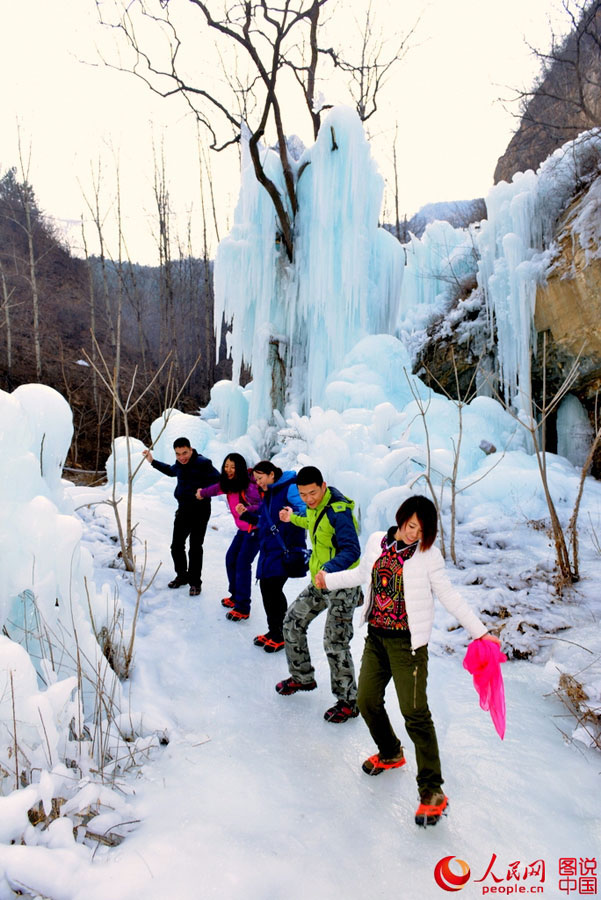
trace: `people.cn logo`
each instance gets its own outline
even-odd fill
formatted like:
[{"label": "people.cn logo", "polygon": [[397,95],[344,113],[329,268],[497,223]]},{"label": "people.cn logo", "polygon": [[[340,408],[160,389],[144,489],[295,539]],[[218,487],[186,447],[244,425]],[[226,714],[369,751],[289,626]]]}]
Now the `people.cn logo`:
[{"label": "people.cn logo", "polygon": [[[458,891],[462,889],[468,881],[470,877],[470,866],[463,860],[452,856],[448,856],[441,859],[436,865],[434,871],[435,880],[439,887],[446,891]],[[461,874],[456,874],[450,869],[450,864],[454,859],[461,869]]]}]

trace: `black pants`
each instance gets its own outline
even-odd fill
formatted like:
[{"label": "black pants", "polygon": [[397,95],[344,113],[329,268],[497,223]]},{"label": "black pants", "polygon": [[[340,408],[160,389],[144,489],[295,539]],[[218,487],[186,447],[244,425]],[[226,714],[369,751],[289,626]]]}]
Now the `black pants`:
[{"label": "black pants", "polygon": [[263,578],[260,579],[259,583],[268,625],[268,631],[272,640],[278,641],[283,641],[283,634],[282,632],[283,622],[287,609],[287,600],[282,588],[288,579],[286,575]]},{"label": "black pants", "polygon": [[[203,558],[203,543],[211,511],[210,500],[202,500],[179,506],[175,514],[171,547],[171,553],[176,574],[180,578],[186,580],[191,584],[200,586]],[[188,559],[186,555],[186,541],[189,537]]]}]

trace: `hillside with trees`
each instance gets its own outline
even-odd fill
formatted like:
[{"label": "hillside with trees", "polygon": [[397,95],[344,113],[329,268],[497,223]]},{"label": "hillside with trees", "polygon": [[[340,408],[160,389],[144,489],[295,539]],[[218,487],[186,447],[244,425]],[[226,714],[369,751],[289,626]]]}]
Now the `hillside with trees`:
[{"label": "hillside with trees", "polygon": [[495,184],[502,180],[510,181],[514,173],[537,168],[553,151],[582,132],[601,127],[601,0],[565,0],[566,23],[569,33],[561,39],[552,33],[550,50],[546,51],[536,48],[531,49],[540,64],[540,75],[532,88],[518,91],[519,123],[516,131],[506,150],[499,159],[494,174]]},{"label": "hillside with trees", "polygon": [[93,470],[102,469],[110,448],[113,425],[113,399],[102,378],[114,383],[118,391],[127,394],[133,381],[139,394],[163,362],[162,375],[136,410],[129,425],[134,435],[143,437],[170,393],[177,393],[190,375],[179,403],[191,412],[208,401],[210,388],[223,369],[215,366],[211,261],[181,254],[171,260],[168,245],[157,268],[109,258],[103,254],[82,259],[75,257],[38,205],[34,188],[26,179],[20,181],[16,168],[9,168],[0,179],[0,384],[8,393],[22,383],[38,382],[56,387],[67,399],[74,414],[74,437],[67,466]]}]

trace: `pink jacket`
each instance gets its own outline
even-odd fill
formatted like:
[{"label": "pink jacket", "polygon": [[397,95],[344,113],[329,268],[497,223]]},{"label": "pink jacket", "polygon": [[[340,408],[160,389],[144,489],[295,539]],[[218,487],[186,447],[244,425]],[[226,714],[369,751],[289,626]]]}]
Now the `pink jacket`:
[{"label": "pink jacket", "polygon": [[[251,524],[243,520],[236,511],[236,507],[239,503],[243,503],[247,511],[254,512],[258,509],[261,503],[261,498],[258,487],[252,478],[247,488],[244,492],[232,492],[226,494],[227,501],[232,515],[238,529],[246,532],[254,530],[257,524]],[[212,497],[224,494],[218,482],[214,484],[202,489],[202,494],[203,498]]]}]

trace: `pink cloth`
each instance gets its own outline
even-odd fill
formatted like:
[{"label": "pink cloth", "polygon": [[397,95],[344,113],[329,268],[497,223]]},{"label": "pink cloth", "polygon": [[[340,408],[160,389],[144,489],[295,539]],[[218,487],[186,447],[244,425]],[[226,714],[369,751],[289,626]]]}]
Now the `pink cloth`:
[{"label": "pink cloth", "polygon": [[490,640],[478,639],[469,644],[463,663],[464,668],[473,675],[474,686],[478,692],[482,709],[489,710],[495,728],[501,739],[504,738],[506,722],[506,709],[504,687],[501,671],[501,663],[507,661],[506,655],[502,653],[498,644]]}]

